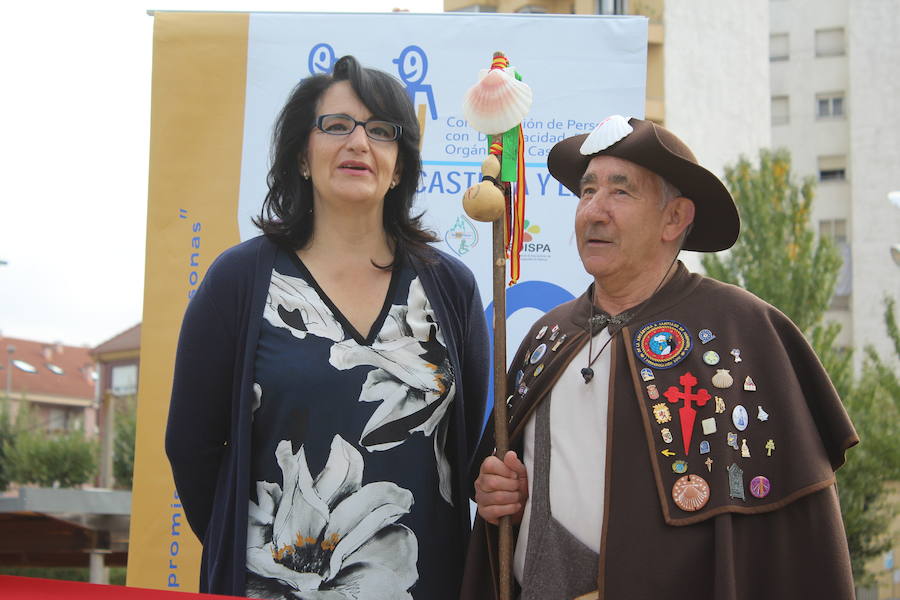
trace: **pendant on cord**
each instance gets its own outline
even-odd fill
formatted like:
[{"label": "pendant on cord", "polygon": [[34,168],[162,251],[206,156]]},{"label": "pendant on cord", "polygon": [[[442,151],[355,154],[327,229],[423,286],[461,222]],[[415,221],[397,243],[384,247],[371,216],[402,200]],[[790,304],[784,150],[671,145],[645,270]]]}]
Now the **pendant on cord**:
[{"label": "pendant on cord", "polygon": [[586,384],[590,382],[594,376],[594,372],[592,368],[587,367],[581,369],[581,374]]}]

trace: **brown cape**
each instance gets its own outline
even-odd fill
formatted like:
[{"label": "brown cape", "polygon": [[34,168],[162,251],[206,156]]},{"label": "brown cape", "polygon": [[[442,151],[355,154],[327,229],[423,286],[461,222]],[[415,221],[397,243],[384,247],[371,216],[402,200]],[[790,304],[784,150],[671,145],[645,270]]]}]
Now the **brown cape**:
[{"label": "brown cape", "polygon": [[[674,277],[642,306],[605,351],[611,353],[604,512],[597,585],[600,600],[714,600],[822,598],[837,600],[854,598],[848,550],[834,483],[834,470],[843,464],[845,451],[859,439],[827,375],[802,333],[779,311],[744,290],[687,271],[681,263]],[[525,423],[578,351],[587,343],[591,307],[588,293],[545,314],[533,327],[515,355],[508,377],[509,389],[515,394],[510,404],[510,445],[520,452]],[[496,599],[496,528],[477,518],[471,541],[461,599]],[[685,474],[703,477],[709,488],[709,501],[699,510],[685,511],[673,501],[673,484]],[[683,377],[689,372],[698,380],[690,392],[708,391],[709,401],[691,404],[696,411],[689,451],[685,456],[679,409],[686,404],[673,393],[686,391]],[[676,330],[675,345],[665,358],[653,355],[649,341],[656,333]],[[493,428],[490,419],[472,470],[493,450]],[[734,383],[726,389],[713,386],[712,378],[720,368],[728,371]],[[732,416],[740,404],[749,416],[744,430],[737,427]],[[760,492],[755,476],[768,478],[769,493],[760,499],[750,491]],[[719,363],[711,367],[702,360],[708,350],[719,354]],[[713,418],[717,431],[705,435],[700,422]],[[547,344],[539,361],[528,361],[541,344]],[[644,382],[640,370],[649,368],[654,378]],[[646,386],[655,385],[660,397],[652,399]],[[724,402],[725,412],[716,412],[716,395]],[[560,328],[553,342],[548,339],[554,324]],[[708,454],[699,453],[702,441],[709,442]],[[748,375],[757,389],[744,389]],[[672,442],[663,440],[663,428],[668,428]],[[653,365],[642,363],[639,348]],[[518,371],[524,371],[520,385],[515,383]],[[760,421],[759,406],[769,415]],[[735,435],[734,445],[728,445],[729,432]],[[739,348],[740,363],[730,352]],[[699,335],[706,328],[715,338]],[[546,334],[536,339],[545,324]]]}]

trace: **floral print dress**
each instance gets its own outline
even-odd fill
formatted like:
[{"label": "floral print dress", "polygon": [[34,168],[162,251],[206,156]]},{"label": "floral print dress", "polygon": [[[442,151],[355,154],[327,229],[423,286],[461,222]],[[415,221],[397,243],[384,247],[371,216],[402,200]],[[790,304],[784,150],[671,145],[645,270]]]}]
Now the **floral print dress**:
[{"label": "floral print dress", "polygon": [[452,500],[450,459],[445,444],[455,381],[441,331],[419,280],[408,261],[398,260],[381,313],[367,336],[360,334],[341,314],[294,253],[279,251],[272,274],[256,356],[253,418],[247,560],[247,596],[257,598],[344,600],[457,598],[464,549]]}]

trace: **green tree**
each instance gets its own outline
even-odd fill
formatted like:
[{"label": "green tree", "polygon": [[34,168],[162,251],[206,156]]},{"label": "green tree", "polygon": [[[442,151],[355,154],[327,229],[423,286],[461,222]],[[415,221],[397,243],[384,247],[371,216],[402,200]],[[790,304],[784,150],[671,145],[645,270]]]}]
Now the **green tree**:
[{"label": "green tree", "polygon": [[[891,431],[897,424],[897,399],[900,394],[896,377],[871,348],[867,348],[863,379],[854,378],[851,350],[841,349],[835,342],[842,328],[836,323],[822,321],[833,295],[842,262],[839,254],[829,239],[814,236],[809,224],[810,212],[814,196],[814,182],[809,177],[796,184],[791,172],[790,154],[785,150],[761,150],[757,167],[744,158],[725,170],[725,180],[740,210],[742,222],[741,238],[728,253],[705,255],[701,262],[708,275],[721,281],[741,286],[783,311],[808,337],[842,399],[862,439],[861,445],[848,453],[847,464],[838,472],[839,492],[854,574],[859,583],[866,582],[865,562],[885,550],[885,532],[892,513],[887,503],[886,482],[898,477],[896,442]],[[888,328],[900,353],[900,343],[890,304]]]},{"label": "green tree", "polygon": [[862,374],[849,395],[845,397],[845,403],[861,439],[860,445],[847,454],[847,463],[838,473],[839,492],[855,575],[860,583],[867,583],[871,578],[865,569],[868,562],[886,552],[892,546],[887,527],[897,513],[897,506],[892,505],[884,483],[900,480],[900,445],[897,440],[896,429],[900,419],[900,381],[894,366],[900,359],[900,334],[896,324],[894,299],[885,300],[885,321],[887,333],[894,345],[894,357],[884,361],[870,345],[866,347]]},{"label": "green tree", "polygon": [[113,467],[114,480],[117,488],[131,489],[133,482],[133,476],[136,424],[136,413],[133,398],[121,404],[116,413]]},{"label": "green tree", "polygon": [[15,434],[15,428],[11,413],[10,402],[8,398],[4,397],[0,402],[0,491],[6,490],[11,482],[8,472],[7,461],[5,454],[6,444],[10,443],[14,440]]},{"label": "green tree", "polygon": [[7,472],[10,479],[20,484],[34,484],[46,487],[57,485],[61,487],[74,487],[88,482],[96,473],[98,448],[96,443],[86,439],[83,431],[72,431],[50,437],[38,428],[29,427],[17,431],[12,442],[4,444]]},{"label": "green tree", "polygon": [[725,169],[725,180],[739,208],[742,222],[740,239],[726,255],[710,254],[704,256],[702,265],[710,277],[743,287],[781,310],[804,332],[819,324],[830,303],[842,262],[838,252],[827,238],[816,239],[809,226],[810,211],[814,195],[814,181],[808,177],[798,185],[792,181],[790,155],[785,149],[775,151],[761,150],[759,157],[759,166],[755,167],[744,157],[735,165]]}]

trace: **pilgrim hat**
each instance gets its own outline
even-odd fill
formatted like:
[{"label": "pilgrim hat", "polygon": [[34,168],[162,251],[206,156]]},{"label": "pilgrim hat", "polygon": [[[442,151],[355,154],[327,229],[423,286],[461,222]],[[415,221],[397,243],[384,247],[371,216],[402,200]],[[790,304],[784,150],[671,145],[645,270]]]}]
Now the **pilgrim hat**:
[{"label": "pilgrim hat", "polygon": [[628,119],[615,115],[600,123],[592,133],[569,137],[557,143],[550,151],[547,162],[550,173],[576,196],[580,196],[580,180],[592,158],[603,154],[631,161],[661,176],[679,190],[681,195],[693,200],[695,207],[693,226],[682,249],[705,252],[714,252],[730,248],[737,240],[740,228],[740,219],[733,198],[721,181],[713,174],[698,164],[692,152],[681,140],[668,130],[650,121],[633,118]]}]

